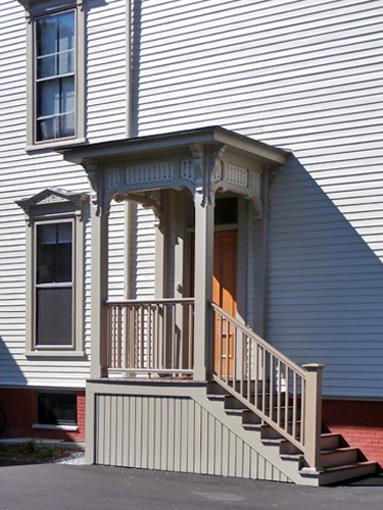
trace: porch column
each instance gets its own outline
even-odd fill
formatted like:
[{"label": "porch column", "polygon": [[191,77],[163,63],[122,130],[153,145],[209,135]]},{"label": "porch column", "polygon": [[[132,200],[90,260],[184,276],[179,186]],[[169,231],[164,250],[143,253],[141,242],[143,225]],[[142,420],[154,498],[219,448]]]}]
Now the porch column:
[{"label": "porch column", "polygon": [[93,203],[91,207],[91,378],[105,377],[107,374],[107,316],[105,302],[107,298],[108,286],[108,213]]},{"label": "porch column", "polygon": [[194,326],[194,360],[193,375],[194,379],[203,381],[207,379],[208,371],[212,366],[213,337],[212,332],[212,314],[210,306],[212,299],[213,260],[214,242],[214,196],[212,192],[208,198],[201,192],[197,191],[194,196],[195,210],[195,250],[194,287],[195,303]]}]

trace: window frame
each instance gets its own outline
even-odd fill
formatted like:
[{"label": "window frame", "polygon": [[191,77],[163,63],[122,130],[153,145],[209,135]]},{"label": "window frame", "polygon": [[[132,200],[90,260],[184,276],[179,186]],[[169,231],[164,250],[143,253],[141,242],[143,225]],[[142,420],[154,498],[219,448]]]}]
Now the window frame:
[{"label": "window frame", "polygon": [[[85,207],[89,200],[89,195],[83,193],[73,194],[61,191],[46,190],[33,197],[15,202],[26,212],[26,344],[24,353],[26,357],[84,357],[84,290],[85,218]],[[37,226],[47,224],[67,223],[72,222],[72,345],[38,345],[36,336],[37,300],[36,296],[37,252]]]},{"label": "window frame", "polygon": [[[35,406],[35,419],[36,423],[31,427],[35,429],[61,430],[74,431],[78,431],[78,404],[77,399],[78,395],[77,392],[69,391],[65,391],[46,390],[42,391],[36,391]],[[51,395],[49,394],[57,396],[66,395],[72,395],[75,399],[75,412],[76,418],[75,422],[61,423],[52,424],[44,423],[39,422],[39,396],[42,395]]]},{"label": "window frame", "polygon": [[[34,262],[33,277],[34,296],[33,297],[35,309],[33,318],[34,322],[33,330],[34,338],[34,344],[35,350],[46,349],[61,349],[69,346],[63,344],[38,344],[38,289],[46,289],[69,288],[71,289],[71,342],[69,347],[72,347],[74,343],[75,333],[75,327],[73,318],[75,317],[75,280],[75,248],[76,244],[75,235],[75,224],[73,218],[60,218],[55,220],[38,220],[34,222],[34,237],[33,241],[34,245],[34,254],[33,258]],[[37,273],[38,271],[38,230],[39,226],[54,225],[58,225],[61,224],[71,224],[71,282],[38,283]]]},{"label": "window frame", "polygon": [[[26,150],[29,151],[52,147],[57,148],[69,146],[75,143],[84,143],[85,139],[85,13],[83,5],[77,1],[56,0],[53,3],[58,5],[52,7],[52,2],[43,1],[35,3],[29,10],[29,17],[27,21],[27,123]],[[74,70],[75,108],[74,135],[66,137],[43,140],[37,140],[37,54],[36,21],[46,16],[58,15],[70,11],[74,11],[75,44],[74,42],[75,66]]]}]

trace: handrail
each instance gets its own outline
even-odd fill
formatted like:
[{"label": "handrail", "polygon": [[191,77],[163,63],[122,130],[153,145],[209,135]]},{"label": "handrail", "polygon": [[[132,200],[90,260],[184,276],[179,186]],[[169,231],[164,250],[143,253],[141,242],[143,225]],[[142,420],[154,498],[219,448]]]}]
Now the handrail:
[{"label": "handrail", "polygon": [[109,307],[112,306],[137,305],[147,305],[168,304],[194,304],[194,298],[175,298],[177,299],[169,298],[162,298],[156,299],[152,299],[131,299],[113,300],[109,300],[105,301],[105,305]]},{"label": "handrail", "polygon": [[276,356],[280,358],[284,363],[303,377],[305,376],[305,370],[295,363],[290,359],[258,335],[247,326],[240,322],[235,318],[229,314],[218,305],[213,302],[211,304],[212,308],[222,315],[225,318],[231,322],[234,326],[242,331],[242,332],[255,340],[261,345]]},{"label": "handrail", "polygon": [[321,386],[321,372],[323,365],[305,365],[306,370],[295,363],[246,326],[233,317],[216,304],[211,303],[215,318],[215,363],[213,379],[261,419],[262,423],[268,425],[304,453],[306,462],[310,467],[318,469],[320,462]]}]

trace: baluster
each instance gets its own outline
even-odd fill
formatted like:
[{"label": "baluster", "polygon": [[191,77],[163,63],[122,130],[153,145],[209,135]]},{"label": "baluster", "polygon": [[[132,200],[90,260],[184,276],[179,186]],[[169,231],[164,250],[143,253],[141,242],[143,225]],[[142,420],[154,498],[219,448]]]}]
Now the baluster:
[{"label": "baluster", "polygon": [[193,353],[193,334],[194,308],[193,304],[189,304],[188,309],[188,324],[189,328],[188,341],[189,350],[188,357],[188,369],[191,369],[193,366],[192,351]]},{"label": "baluster", "polygon": [[262,411],[265,415],[266,413],[266,406],[267,386],[267,369],[266,364],[267,360],[266,351],[263,347],[259,347],[261,348],[262,358],[263,381],[262,386]]},{"label": "baluster", "polygon": [[228,319],[226,319],[226,375],[226,383],[229,384],[229,356],[230,334],[230,324]]},{"label": "baluster", "polygon": [[[293,379],[293,416],[292,431],[292,435],[295,440],[297,437],[297,374],[298,373],[294,372]],[[287,424],[286,426],[286,431],[287,429]]]},{"label": "baluster", "polygon": [[222,379],[222,366],[223,362],[222,353],[222,347],[223,327],[223,322],[221,314],[218,314],[218,312],[214,312],[219,315],[218,316],[219,324],[219,331],[218,335],[219,349],[218,364],[219,362],[218,370],[219,368],[219,378]]},{"label": "baluster", "polygon": [[244,380],[247,375],[247,356],[246,343],[245,339],[246,337],[244,332],[243,331],[241,332],[242,350],[241,368],[240,387],[240,392],[243,397],[244,395]]},{"label": "baluster", "polygon": [[273,354],[270,353],[270,371],[269,378],[270,382],[269,401],[269,416],[272,420],[273,418],[273,411],[274,391],[274,358]]},{"label": "baluster", "polygon": [[232,355],[233,363],[233,388],[237,391],[236,385],[237,377],[237,329],[234,325],[233,328],[233,357]]},{"label": "baluster", "polygon": [[163,322],[162,339],[164,354],[163,365],[162,369],[167,367],[167,334],[168,314],[168,309],[165,303],[163,306]]},{"label": "baluster", "polygon": [[278,360],[277,365],[277,422],[280,427],[281,421],[281,362],[282,361]]},{"label": "baluster", "polygon": [[248,358],[247,375],[247,382],[246,395],[249,402],[251,402],[251,392],[252,372],[252,367],[253,347],[252,342],[248,336],[248,353],[247,360]]},{"label": "baluster", "polygon": [[171,349],[171,368],[177,368],[177,364],[176,341],[176,305],[172,304],[171,306],[170,304],[171,310],[171,329],[170,333]]},{"label": "baluster", "polygon": [[122,368],[122,361],[121,357],[122,353],[122,309],[119,305],[119,307],[117,307],[117,322],[116,326],[117,332],[117,342],[115,355],[116,359],[115,362],[116,368]]},{"label": "baluster", "polygon": [[289,370],[288,366],[286,366],[285,373],[285,424],[289,422]]},{"label": "baluster", "polygon": [[254,399],[254,404],[257,408],[258,406],[259,390],[259,345],[255,342],[250,339],[249,338],[249,342],[253,344],[253,349],[255,353],[255,361],[254,359],[255,368]]}]

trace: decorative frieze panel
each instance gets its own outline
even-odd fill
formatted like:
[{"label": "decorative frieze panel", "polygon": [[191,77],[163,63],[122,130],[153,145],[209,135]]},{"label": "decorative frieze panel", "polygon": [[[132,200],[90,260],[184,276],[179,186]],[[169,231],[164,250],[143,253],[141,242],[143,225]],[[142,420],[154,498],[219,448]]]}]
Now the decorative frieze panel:
[{"label": "decorative frieze panel", "polygon": [[108,191],[116,186],[120,185],[120,170],[116,169],[110,169],[112,170],[107,170],[105,173],[105,187],[106,191]]},{"label": "decorative frieze panel", "polygon": [[245,168],[237,166],[231,164],[227,164],[226,166],[227,178],[228,182],[235,185],[243,187],[248,187],[248,180],[249,170]]},{"label": "decorative frieze panel", "polygon": [[181,163],[181,178],[192,182],[195,182],[195,170],[193,160],[189,159],[191,160],[183,160]]},{"label": "decorative frieze panel", "polygon": [[261,176],[258,172],[252,171],[250,174],[250,188],[259,195],[260,195],[261,189]]},{"label": "decorative frieze panel", "polygon": [[131,184],[148,183],[162,181],[168,181],[174,178],[174,162],[162,162],[160,163],[148,164],[144,165],[130,166],[126,168],[125,173],[125,184]]}]

